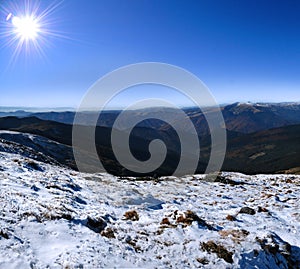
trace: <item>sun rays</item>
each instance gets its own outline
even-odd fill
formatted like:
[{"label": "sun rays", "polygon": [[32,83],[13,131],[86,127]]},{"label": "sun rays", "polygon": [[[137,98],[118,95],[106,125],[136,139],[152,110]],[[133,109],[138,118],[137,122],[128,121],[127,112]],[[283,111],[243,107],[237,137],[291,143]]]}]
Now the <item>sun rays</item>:
[{"label": "sun rays", "polygon": [[42,7],[41,1],[26,0],[22,1],[11,1],[4,7],[0,7],[1,11],[0,34],[1,43],[2,47],[11,47],[13,51],[10,64],[15,62],[21,53],[28,57],[34,53],[42,57],[46,58],[46,55],[44,51],[45,46],[49,45],[49,44],[53,38],[67,38],[64,34],[55,29],[56,20],[54,12],[59,8],[62,2],[55,1],[50,6]]}]

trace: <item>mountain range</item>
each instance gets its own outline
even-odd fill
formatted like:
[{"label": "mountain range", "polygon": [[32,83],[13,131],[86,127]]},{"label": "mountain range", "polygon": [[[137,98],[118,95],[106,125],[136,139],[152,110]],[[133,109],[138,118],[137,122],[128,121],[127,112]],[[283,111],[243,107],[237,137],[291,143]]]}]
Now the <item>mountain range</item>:
[{"label": "mountain range", "polygon": [[[300,124],[300,103],[235,103],[229,105],[221,106],[221,110],[226,124],[226,129],[232,131],[244,133],[249,133],[290,125]],[[0,112],[0,117],[14,116],[17,117],[36,117],[43,120],[49,120],[67,124],[73,124],[75,113],[74,111],[56,112],[28,112],[23,110],[19,110],[14,112]],[[208,133],[205,124],[205,113],[215,113],[216,108],[212,107],[204,108],[202,112],[199,108],[183,108],[183,110],[192,121],[194,124],[199,134]],[[171,108],[153,108],[152,110],[144,109],[130,110],[125,112],[125,119],[131,117],[142,114],[146,115],[150,111],[155,113],[158,117],[162,114],[174,114],[175,110]],[[116,110],[104,110],[98,120],[98,125],[104,127],[112,127],[116,118],[117,118],[122,111]],[[156,129],[160,128],[163,130],[168,128],[168,125],[151,118],[142,122],[141,127],[152,128]],[[91,125],[91,114],[96,113],[92,111],[88,112],[81,112],[85,125]],[[173,121],[177,121],[175,117]]]},{"label": "mountain range", "polygon": [[[298,173],[300,169],[300,104],[252,104],[236,103],[221,108],[226,123],[227,137],[227,150],[224,164],[222,168],[223,171],[233,171],[251,174],[262,173],[282,173],[289,172]],[[49,112],[31,114],[27,117],[15,117],[11,116],[0,118],[0,129],[17,132],[17,133],[0,132],[0,138],[28,147],[32,150],[39,152],[64,165],[76,169],[72,148],[72,125],[64,123],[72,120],[75,112]],[[138,124],[130,134],[130,148],[132,153],[138,160],[145,161],[150,157],[148,149],[149,143],[155,139],[161,139],[167,146],[167,157],[161,166],[150,175],[169,175],[173,173],[180,159],[181,149],[178,135],[171,125],[151,118]],[[99,156],[106,170],[115,175],[139,175],[121,167],[114,154],[111,145],[111,133],[114,121],[121,111],[106,111],[99,119],[96,131],[96,145]],[[202,111],[195,108],[189,108],[184,111],[193,123],[198,133],[201,147],[201,153],[197,173],[204,173],[210,156],[210,134],[205,117],[205,113],[215,113],[215,108],[207,108]],[[148,114],[148,110],[126,111],[126,117],[132,117],[140,113]],[[155,113],[173,113],[173,109],[165,108],[155,108]],[[82,130],[86,130],[90,127],[87,120],[87,125],[81,126]],[[32,134],[40,138],[30,139],[28,134]],[[182,122],[183,127],[187,133],[191,132]],[[88,112],[85,118],[89,118],[91,112]],[[115,130],[119,132],[127,132],[127,130]],[[97,163],[97,160],[92,160],[88,165],[93,162]],[[44,137],[50,142],[45,143]],[[81,152],[87,156],[88,152]]]}]

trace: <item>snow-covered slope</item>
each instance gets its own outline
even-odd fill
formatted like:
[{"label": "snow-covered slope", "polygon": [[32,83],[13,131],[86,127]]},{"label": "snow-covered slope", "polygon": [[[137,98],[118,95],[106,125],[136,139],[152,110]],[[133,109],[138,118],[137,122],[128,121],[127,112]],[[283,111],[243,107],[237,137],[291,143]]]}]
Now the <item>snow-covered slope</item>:
[{"label": "snow-covered slope", "polygon": [[[0,139],[2,139],[2,143],[0,142],[0,148],[2,144],[2,151],[7,152],[7,143],[13,144],[15,145],[9,148],[13,149],[11,153],[18,153],[24,156],[28,156],[28,152],[31,152],[31,157],[37,160],[41,157],[41,161],[66,165],[74,169],[74,162],[73,158],[72,147],[57,142],[49,139],[42,136],[19,132],[3,130],[0,130]],[[21,147],[25,150],[20,151]]]},{"label": "snow-covered slope", "polygon": [[246,176],[241,174],[225,173],[216,183],[203,180],[204,176],[168,177],[158,181],[122,179],[106,174],[83,174],[58,166],[42,163],[16,154],[0,152],[0,268],[125,268],[300,268],[300,208],[299,204],[300,190],[300,176],[270,175]]},{"label": "snow-covered slope", "polygon": [[0,152],[4,152],[8,153],[17,154],[24,157],[32,158],[32,159],[46,163],[53,164],[59,164],[55,160],[50,157],[27,146],[19,144],[18,143],[1,138],[1,132],[0,134]]}]

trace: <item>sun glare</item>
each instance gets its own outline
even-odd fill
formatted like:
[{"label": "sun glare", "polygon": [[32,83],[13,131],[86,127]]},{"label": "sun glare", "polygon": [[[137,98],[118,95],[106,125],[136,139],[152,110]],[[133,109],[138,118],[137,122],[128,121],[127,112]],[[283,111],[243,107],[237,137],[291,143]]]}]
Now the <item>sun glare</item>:
[{"label": "sun glare", "polygon": [[54,0],[49,6],[45,6],[41,0],[24,0],[24,3],[17,5],[13,2],[7,2],[7,6],[0,7],[0,14],[3,13],[6,19],[2,20],[0,15],[0,41],[3,47],[13,47],[14,51],[12,55],[10,64],[15,62],[21,52],[27,57],[32,55],[33,51],[34,52],[46,59],[46,54],[44,50],[45,45],[51,43],[57,38],[67,38],[64,33],[63,33],[54,29],[57,28],[56,23],[57,19],[54,14],[61,4],[62,0]]},{"label": "sun glare", "polygon": [[21,18],[16,16],[12,18],[12,23],[15,29],[14,30],[16,34],[20,39],[27,40],[35,40],[37,37],[40,30],[39,29],[39,25],[36,19],[36,18],[28,16]]}]

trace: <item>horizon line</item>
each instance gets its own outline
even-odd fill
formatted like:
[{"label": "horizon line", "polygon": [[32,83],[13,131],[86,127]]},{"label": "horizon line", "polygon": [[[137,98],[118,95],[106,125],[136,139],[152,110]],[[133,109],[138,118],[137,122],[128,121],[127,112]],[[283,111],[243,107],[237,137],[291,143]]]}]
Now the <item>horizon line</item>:
[{"label": "horizon line", "polygon": [[[44,106],[46,107],[40,106],[1,106],[0,104],[0,112],[4,113],[21,112],[75,112],[77,111],[77,107],[67,106]],[[300,104],[300,101],[295,101],[269,102],[263,101],[265,102],[254,102],[250,101],[246,102],[237,101],[235,102],[225,102],[217,105],[221,107],[222,107],[235,104],[254,104],[252,105],[267,104],[273,105],[280,104]],[[122,106],[118,107],[108,107],[103,110],[109,111],[118,110],[125,110],[123,109],[127,106]],[[139,110],[155,108],[169,108],[171,107],[163,106],[156,106],[154,105],[150,107],[140,108],[135,109],[135,110]],[[99,108],[87,108],[80,110],[83,112],[91,112],[99,110]],[[180,108],[184,109],[193,108],[197,106],[189,105],[178,105],[179,109]],[[202,106],[205,107],[214,107],[212,106]]]}]

